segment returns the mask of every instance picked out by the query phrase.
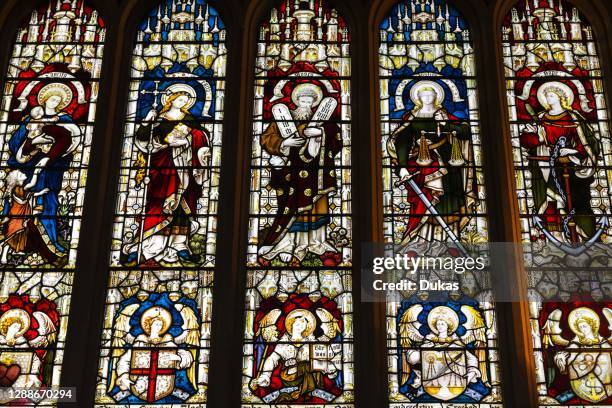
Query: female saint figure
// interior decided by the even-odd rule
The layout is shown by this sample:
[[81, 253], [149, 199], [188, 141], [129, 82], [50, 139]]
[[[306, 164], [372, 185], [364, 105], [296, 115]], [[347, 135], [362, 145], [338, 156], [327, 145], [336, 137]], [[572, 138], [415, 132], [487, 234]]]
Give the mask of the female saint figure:
[[[402, 244], [412, 241], [416, 235], [428, 242], [435, 241], [445, 241], [447, 238], [443, 228], [428, 213], [427, 206], [423, 199], [428, 200], [451, 228], [455, 226], [455, 235], [467, 221], [467, 217], [461, 217], [461, 213], [470, 213], [476, 201], [476, 193], [473, 170], [468, 166], [473, 165], [472, 150], [470, 145], [471, 135], [469, 124], [460, 122], [458, 118], [448, 113], [442, 105], [444, 98], [444, 89], [434, 81], [423, 80], [413, 86], [410, 91], [410, 97], [414, 104], [414, 108], [403, 116], [403, 124], [395, 130], [388, 140], [387, 147], [392, 162], [400, 179], [396, 184], [405, 186], [411, 216], [407, 223]], [[407, 184], [408, 179], [413, 180], [425, 196], [421, 198], [418, 193]]]
[[[81, 130], [74, 122], [70, 114], [64, 110], [73, 100], [73, 92], [68, 85], [61, 83], [50, 83], [39, 90], [37, 97], [38, 106], [32, 109], [31, 115], [25, 116], [17, 130], [13, 133], [9, 141], [10, 156], [7, 163], [10, 168], [20, 170], [26, 177], [25, 182], [35, 197], [32, 213], [38, 217], [33, 217], [32, 222], [37, 229], [41, 239], [31, 250], [42, 256], [47, 262], [60, 265], [66, 262], [66, 249], [60, 239], [57, 220], [59, 201], [65, 171], [69, 168], [73, 158], [72, 154], [81, 142], [82, 134]], [[11, 211], [5, 206], [3, 210], [5, 217]]]
[[562, 242], [576, 243], [581, 239], [587, 239], [595, 233], [596, 225], [592, 208], [590, 186], [592, 182], [598, 155], [600, 150], [592, 128], [580, 113], [572, 109], [574, 95], [569, 85], [556, 81], [542, 84], [537, 92], [538, 101], [544, 109], [534, 117], [535, 123], [526, 125], [519, 136], [520, 144], [527, 152], [531, 177], [531, 189], [536, 211], [542, 218], [546, 229]]
[[198, 214], [198, 200], [203, 196], [204, 173], [202, 166], [206, 166], [210, 153], [208, 132], [194, 118], [188, 110], [195, 104], [196, 91], [186, 84], [177, 84], [169, 87], [161, 98], [162, 108], [160, 112], [152, 110], [137, 131], [135, 144], [140, 151], [139, 162], [146, 163], [145, 155], [149, 157], [148, 176], [135, 180], [139, 184], [145, 184], [145, 203], [144, 216], [140, 226], [140, 235], [124, 246], [123, 251], [127, 255], [124, 264], [131, 266], [152, 259], [158, 262], [177, 263], [196, 263], [201, 259], [198, 255], [192, 254], [189, 245], [190, 236], [197, 232], [196, 221], [192, 219]]

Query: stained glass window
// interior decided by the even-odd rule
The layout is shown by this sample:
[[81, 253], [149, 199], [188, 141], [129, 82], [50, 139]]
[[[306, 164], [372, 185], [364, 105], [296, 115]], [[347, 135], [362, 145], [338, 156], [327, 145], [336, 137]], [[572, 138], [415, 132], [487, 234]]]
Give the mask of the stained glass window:
[[538, 392], [541, 405], [610, 405], [612, 401], [611, 357], [609, 340], [612, 311], [610, 276], [610, 187], [612, 180], [612, 149], [599, 60], [592, 28], [578, 9], [565, 0], [519, 0], [506, 16], [502, 30], [503, 50], [515, 171], [525, 253], [525, 263], [529, 277], [531, 323], [533, 331]]
[[351, 193], [350, 80], [349, 31], [345, 20], [323, 0], [299, 1], [287, 0], [272, 9], [268, 20], [260, 26], [255, 67], [255, 78], [248, 245], [245, 341], [244, 345], [242, 399], [244, 407], [278, 406], [317, 406], [352, 407], [354, 376], [353, 371]]
[[[409, 256], [454, 257], [467, 255], [488, 239], [482, 168], [482, 155], [476, 87], [474, 55], [467, 22], [452, 5], [442, 0], [408, 0], [397, 3], [380, 25], [379, 59], [384, 235], [386, 256], [405, 254]], [[429, 270], [400, 277], [417, 283], [416, 289], [403, 291], [387, 301], [387, 335], [390, 407], [449, 406], [467, 403], [483, 407], [501, 407], [500, 378], [497, 354], [497, 335], [492, 292], [487, 274], [471, 271], [460, 274]], [[423, 290], [420, 281], [456, 282], [453, 290]]]
[[118, 194], [110, 260], [110, 273], [102, 335], [102, 344], [96, 400], [96, 406], [148, 406], [159, 404], [166, 406], [205, 406], [207, 394], [213, 271], [215, 263], [216, 229], [226, 63], [225, 27], [217, 12], [203, 0], [166, 0], [152, 10], [139, 27], [132, 60], [128, 107], [122, 149]]
[[[76, 258], [98, 90], [105, 30], [104, 23], [97, 13], [80, 0], [49, 1], [35, 9], [19, 27], [3, 88], [0, 115], [0, 133], [2, 140], [0, 151], [0, 207], [3, 217], [0, 238], [0, 374], [0, 384], [4, 387], [36, 387], [59, 385], [74, 270]], [[27, 399], [24, 404], [35, 403]]]

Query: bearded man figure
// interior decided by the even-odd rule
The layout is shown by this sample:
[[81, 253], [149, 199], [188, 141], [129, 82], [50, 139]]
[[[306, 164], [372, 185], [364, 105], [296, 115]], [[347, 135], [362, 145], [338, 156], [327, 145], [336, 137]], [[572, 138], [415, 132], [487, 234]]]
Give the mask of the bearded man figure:
[[[328, 195], [335, 193], [337, 186], [334, 159], [341, 150], [342, 144], [339, 125], [326, 121], [312, 120], [314, 111], [324, 98], [320, 86], [309, 83], [301, 83], [294, 88], [291, 95], [292, 101], [296, 107], [290, 113], [284, 105], [279, 107], [286, 109], [286, 117], [275, 117], [276, 121], [269, 125], [261, 137], [261, 146], [270, 156], [271, 171], [269, 186], [276, 191], [277, 213], [271, 225], [260, 231], [260, 243], [259, 256], [269, 261], [279, 256], [282, 262], [289, 262], [293, 260], [302, 261], [309, 252], [322, 256], [327, 251], [337, 252], [336, 248], [328, 242], [326, 236], [329, 219]], [[295, 127], [295, 131], [289, 135], [282, 133], [281, 127]]]

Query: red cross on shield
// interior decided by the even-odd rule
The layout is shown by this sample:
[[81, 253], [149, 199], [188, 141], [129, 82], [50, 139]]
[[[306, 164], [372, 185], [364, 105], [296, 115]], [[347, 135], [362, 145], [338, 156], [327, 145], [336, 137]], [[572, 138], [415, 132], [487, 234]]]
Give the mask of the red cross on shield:
[[175, 385], [176, 362], [172, 357], [178, 355], [176, 350], [133, 350], [131, 361], [130, 378], [134, 383], [131, 388], [133, 393], [139, 398], [151, 403], [159, 400], [169, 395], [173, 392]]

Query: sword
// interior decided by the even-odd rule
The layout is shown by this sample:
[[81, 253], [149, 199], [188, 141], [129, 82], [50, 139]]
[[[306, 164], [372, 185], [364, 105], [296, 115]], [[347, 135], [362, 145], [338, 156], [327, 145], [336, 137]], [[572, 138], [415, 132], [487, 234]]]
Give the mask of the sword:
[[424, 204], [429, 212], [436, 220], [456, 246], [463, 254], [465, 256], [469, 256], [467, 250], [463, 247], [458, 238], [446, 223], [432, 204], [412, 178], [420, 172], [416, 172], [403, 178], [394, 184], [398, 186], [402, 184], [407, 184], [417, 195]]

